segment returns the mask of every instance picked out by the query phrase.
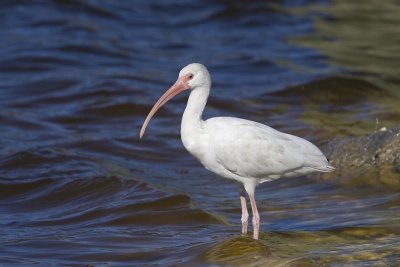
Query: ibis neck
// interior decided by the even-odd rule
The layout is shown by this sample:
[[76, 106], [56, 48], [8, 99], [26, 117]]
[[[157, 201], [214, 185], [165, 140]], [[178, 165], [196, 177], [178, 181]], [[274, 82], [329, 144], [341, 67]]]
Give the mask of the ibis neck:
[[181, 132], [183, 133], [186, 130], [193, 130], [200, 127], [203, 121], [202, 118], [202, 114], [208, 99], [210, 89], [207, 87], [200, 87], [192, 90], [188, 99], [187, 105], [182, 118]]

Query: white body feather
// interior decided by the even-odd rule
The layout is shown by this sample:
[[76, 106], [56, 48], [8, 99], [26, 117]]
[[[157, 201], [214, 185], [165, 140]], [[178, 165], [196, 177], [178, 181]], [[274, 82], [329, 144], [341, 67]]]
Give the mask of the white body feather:
[[[299, 137], [280, 132], [268, 126], [255, 122], [238, 118], [226, 117], [217, 117], [206, 120], [202, 124], [202, 130], [197, 134], [182, 134], [182, 140], [186, 149], [194, 156], [209, 170], [220, 176], [243, 183], [247, 191], [249, 190], [253, 192], [256, 185], [263, 182], [270, 181], [284, 177], [293, 177], [307, 174], [315, 171], [328, 172], [333, 170], [325, 157], [317, 147], [308, 141]], [[186, 133], [184, 129], [182, 132]]]

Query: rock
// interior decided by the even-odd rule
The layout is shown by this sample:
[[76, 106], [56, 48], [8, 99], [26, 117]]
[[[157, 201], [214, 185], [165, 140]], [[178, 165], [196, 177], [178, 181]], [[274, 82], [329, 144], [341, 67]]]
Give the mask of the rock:
[[255, 240], [250, 237], [244, 236], [239, 236], [227, 240], [220, 243], [211, 248], [205, 255], [206, 260], [209, 262], [222, 264], [228, 264], [232, 266], [240, 266], [255, 263], [269, 255], [268, 249], [261, 241]]
[[381, 185], [393, 187], [395, 189], [400, 187], [400, 125], [392, 129], [388, 129], [377, 131], [371, 134], [366, 135], [332, 139], [323, 149], [327, 157], [336, 169], [335, 172], [315, 175], [318, 179], [329, 180], [338, 180], [339, 182], [351, 185]]

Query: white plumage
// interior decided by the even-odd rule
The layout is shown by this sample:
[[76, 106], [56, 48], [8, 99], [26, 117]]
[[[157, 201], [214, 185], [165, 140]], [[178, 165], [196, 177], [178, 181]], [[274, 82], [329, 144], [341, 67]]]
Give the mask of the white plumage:
[[[268, 126], [252, 121], [230, 117], [217, 117], [203, 121], [201, 117], [208, 98], [211, 85], [211, 81], [209, 73], [203, 65], [196, 63], [191, 63], [180, 71], [178, 80], [156, 103], [145, 120], [140, 133], [141, 138], [151, 118], [159, 108], [174, 96], [185, 90], [192, 90], [182, 119], [181, 132], [182, 141], [186, 149], [202, 163], [204, 167], [220, 176], [237, 181], [242, 184], [244, 189], [249, 196], [253, 213], [253, 237], [258, 240], [259, 232], [259, 216], [254, 196], [255, 187], [260, 183], [270, 181], [284, 177], [294, 177], [317, 171], [324, 172], [329, 172], [334, 170], [320, 150], [314, 145], [308, 141], [299, 137], [280, 132]], [[248, 212], [243, 189], [240, 196], [242, 209], [242, 233], [246, 235], [247, 229]]]

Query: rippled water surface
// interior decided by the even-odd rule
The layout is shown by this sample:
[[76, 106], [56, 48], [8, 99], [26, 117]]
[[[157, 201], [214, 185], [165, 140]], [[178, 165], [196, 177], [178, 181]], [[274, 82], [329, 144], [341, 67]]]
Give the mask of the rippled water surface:
[[240, 204], [235, 185], [208, 172], [183, 149], [179, 134], [180, 119], [188, 96], [177, 97], [157, 114], [149, 126], [144, 139], [138, 139], [138, 131], [150, 107], [177, 77], [179, 69], [190, 62], [201, 62], [208, 66], [214, 82], [205, 117], [228, 115], [242, 117], [264, 123], [283, 131], [303, 136], [322, 147], [332, 137], [364, 134], [397, 124], [400, 118], [399, 99], [400, 5], [395, 1], [365, 1], [362, 5], [348, 1], [248, 1], [85, 1], [81, 0], [17, 1], [5, 0], [0, 7], [0, 240], [0, 265], [41, 266], [213, 266], [224, 265], [243, 266], [341, 266], [345, 264], [356, 266], [395, 266], [400, 260], [399, 222], [400, 186], [342, 184], [334, 180], [321, 182], [307, 177], [277, 181], [260, 186], [256, 191], [261, 217], [261, 240], [240, 236]]

